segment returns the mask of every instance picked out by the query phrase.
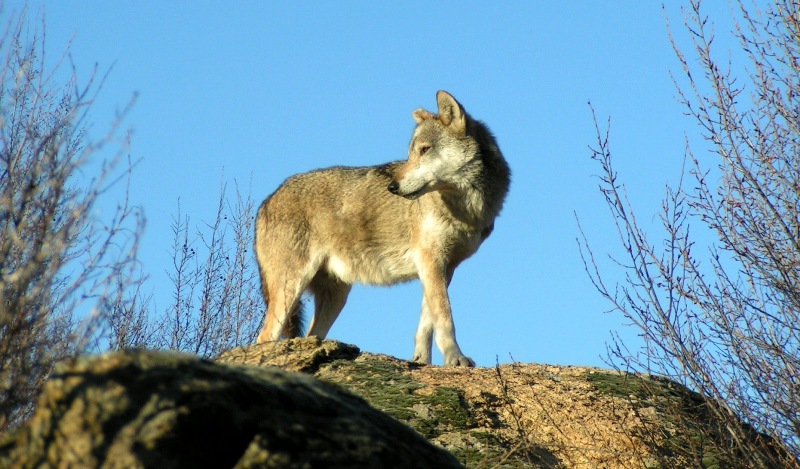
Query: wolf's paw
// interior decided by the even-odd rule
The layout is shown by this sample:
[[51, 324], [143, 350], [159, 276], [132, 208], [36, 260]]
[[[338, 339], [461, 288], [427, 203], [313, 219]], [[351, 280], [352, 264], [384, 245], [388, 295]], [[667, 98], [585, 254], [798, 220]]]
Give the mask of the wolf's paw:
[[458, 366], [471, 367], [475, 367], [475, 362], [470, 358], [462, 355], [460, 356], [453, 356], [445, 360], [445, 366]]
[[422, 354], [415, 354], [412, 360], [414, 362], [420, 364], [430, 365], [432, 363], [431, 359], [430, 354], [426, 356]]

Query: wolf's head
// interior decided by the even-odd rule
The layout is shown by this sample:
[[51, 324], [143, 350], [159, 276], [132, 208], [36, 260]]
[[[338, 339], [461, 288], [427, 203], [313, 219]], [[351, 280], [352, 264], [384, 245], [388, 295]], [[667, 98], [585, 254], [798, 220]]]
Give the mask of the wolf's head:
[[473, 184], [472, 178], [481, 171], [480, 162], [481, 151], [479, 143], [469, 130], [475, 123], [451, 94], [440, 90], [437, 94], [438, 116], [421, 108], [413, 112], [413, 116], [417, 123], [409, 146], [407, 162], [401, 167], [387, 188], [391, 192], [409, 199], [415, 199], [431, 191], [457, 191], [461, 188]]

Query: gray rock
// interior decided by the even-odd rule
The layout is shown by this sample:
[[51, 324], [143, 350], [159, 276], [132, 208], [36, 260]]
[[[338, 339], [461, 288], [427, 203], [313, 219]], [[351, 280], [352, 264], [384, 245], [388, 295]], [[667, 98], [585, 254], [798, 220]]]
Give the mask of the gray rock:
[[270, 367], [262, 368], [219, 364], [178, 353], [146, 351], [128, 351], [74, 359], [59, 365], [46, 385], [35, 414], [27, 425], [0, 444], [0, 466], [25, 467], [241, 467], [461, 467], [454, 456], [428, 442], [407, 426], [372, 408], [363, 400], [338, 387], [327, 385], [310, 377]]
[[277, 366], [285, 370], [307, 373], [315, 373], [322, 365], [338, 360], [354, 360], [360, 353], [359, 347], [332, 340], [322, 340], [314, 336], [306, 338], [297, 338], [237, 348], [224, 352], [214, 360], [221, 363], [242, 364], [260, 366]]

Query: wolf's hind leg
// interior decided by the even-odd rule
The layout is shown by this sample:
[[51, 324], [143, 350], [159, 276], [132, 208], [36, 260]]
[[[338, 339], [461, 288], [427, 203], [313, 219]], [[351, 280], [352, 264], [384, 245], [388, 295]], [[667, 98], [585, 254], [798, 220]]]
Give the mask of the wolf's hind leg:
[[312, 269], [301, 269], [297, 274], [270, 278], [268, 286], [269, 298], [264, 326], [257, 339], [258, 344], [270, 341], [278, 341], [282, 335], [288, 338], [299, 336], [302, 321], [300, 300], [302, 293], [306, 290], [311, 278], [310, 274], [305, 273]]
[[348, 296], [352, 286], [343, 282], [327, 273], [323, 269], [316, 274], [309, 287], [314, 296], [315, 302], [315, 313], [308, 330], [306, 336], [314, 336], [324, 339], [334, 322], [345, 305]]

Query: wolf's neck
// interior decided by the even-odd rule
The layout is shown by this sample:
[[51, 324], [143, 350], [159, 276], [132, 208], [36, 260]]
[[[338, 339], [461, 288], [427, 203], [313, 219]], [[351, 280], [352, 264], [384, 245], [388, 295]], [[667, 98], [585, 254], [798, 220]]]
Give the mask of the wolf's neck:
[[462, 222], [480, 229], [491, 224], [497, 213], [497, 209], [493, 210], [487, 203], [485, 195], [480, 191], [474, 188], [469, 187], [456, 191], [448, 191], [440, 193], [441, 199], [450, 215]]

